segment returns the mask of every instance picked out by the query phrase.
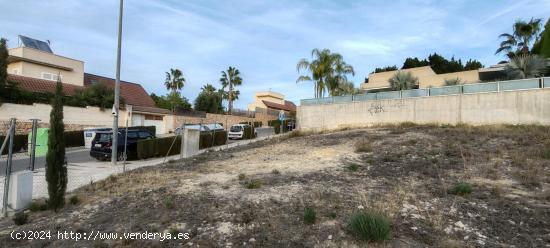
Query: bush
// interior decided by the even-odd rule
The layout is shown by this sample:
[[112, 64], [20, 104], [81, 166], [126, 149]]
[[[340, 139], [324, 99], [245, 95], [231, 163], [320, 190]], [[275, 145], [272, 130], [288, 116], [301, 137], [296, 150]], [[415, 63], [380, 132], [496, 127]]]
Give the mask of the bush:
[[238, 175], [238, 179], [241, 181], [245, 179], [246, 179], [246, 175], [243, 173], [241, 173]]
[[272, 173], [277, 175], [281, 173], [279, 170], [275, 169], [274, 170], [273, 168]]
[[274, 130], [275, 134], [279, 134], [281, 131], [281, 122], [278, 120], [270, 120], [272, 121], [268, 121], [268, 126], [270, 126], [274, 128]]
[[304, 210], [304, 215], [303, 217], [304, 223], [309, 224], [314, 224], [316, 220], [316, 212], [313, 208], [309, 207], [306, 207]]
[[28, 223], [28, 214], [27, 214], [24, 212], [18, 212], [14, 215], [13, 220], [16, 225], [23, 225], [27, 223]]
[[[27, 148], [27, 144], [28, 136], [26, 135], [15, 135], [14, 138], [13, 147], [13, 151], [16, 152], [17, 152], [28, 149]], [[8, 154], [8, 144], [6, 144], [6, 146], [3, 152], [2, 151], [2, 155]], [[3, 142], [6, 137], [7, 136], [0, 136], [0, 142], [2, 142]]]
[[254, 129], [252, 126], [245, 126], [244, 129], [243, 139], [251, 139], [255, 138], [255, 134]]
[[32, 201], [29, 206], [29, 210], [32, 212], [44, 211], [48, 209], [48, 206], [46, 202], [42, 201]]
[[372, 152], [372, 147], [369, 141], [364, 139], [362, 139], [355, 143], [355, 151], [358, 152]]
[[349, 165], [348, 168], [349, 170], [354, 172], [358, 170], [359, 166], [358, 164], [353, 163]]
[[459, 183], [449, 190], [450, 195], [451, 194], [458, 195], [466, 195], [471, 193], [472, 192], [472, 188], [470, 184], [463, 182], [461, 182]]
[[254, 122], [253, 121], [253, 125], [256, 129], [256, 127], [262, 127], [263, 123], [264, 122], [258, 121]]
[[169, 209], [173, 209], [174, 205], [173, 200], [172, 198], [166, 198], [163, 202], [163, 203], [165, 207], [165, 208]]
[[383, 215], [379, 213], [372, 211], [361, 211], [356, 213], [351, 217], [350, 228], [354, 234], [358, 238], [365, 241], [380, 241], [389, 239], [390, 231], [390, 225], [388, 219]]
[[261, 187], [261, 183], [259, 181], [255, 180], [249, 180], [251, 181], [247, 181], [244, 183], [244, 187], [248, 189], [257, 189]]
[[227, 131], [212, 131], [208, 132], [201, 132], [200, 136], [199, 145], [199, 149], [209, 148], [210, 147], [214, 146], [218, 146], [226, 144], [227, 140]]
[[70, 131], [64, 132], [65, 146], [68, 147], [76, 147], [83, 146], [85, 145], [84, 136], [84, 131], [82, 130], [78, 131]]
[[[181, 147], [181, 136], [171, 136], [173, 137], [158, 138], [143, 140], [139, 140], [137, 143], [137, 159], [144, 159], [152, 157], [160, 157], [168, 155], [175, 155], [180, 153]], [[169, 150], [171, 145], [173, 149]], [[176, 139], [174, 142], [174, 138]]]
[[80, 200], [78, 196], [76, 195], [74, 195], [70, 197], [69, 200], [69, 201], [71, 205], [75, 205], [81, 202], [80, 201]]

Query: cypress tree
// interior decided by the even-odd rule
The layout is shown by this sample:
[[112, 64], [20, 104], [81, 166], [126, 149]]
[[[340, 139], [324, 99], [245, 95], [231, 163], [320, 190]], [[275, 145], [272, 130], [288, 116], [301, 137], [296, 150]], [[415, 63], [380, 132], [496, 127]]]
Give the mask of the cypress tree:
[[7, 40], [1, 37], [0, 42], [0, 101], [3, 100], [4, 95], [6, 91], [4, 88], [6, 87], [7, 83], [7, 64], [8, 55], [7, 44]]
[[48, 204], [50, 208], [56, 211], [64, 205], [64, 199], [67, 183], [67, 169], [65, 165], [65, 147], [64, 134], [63, 111], [63, 101], [62, 84], [60, 80], [57, 80], [55, 95], [52, 100], [52, 109], [50, 115], [50, 126], [48, 136], [48, 151], [46, 157], [46, 179], [48, 186], [48, 191], [49, 197]]

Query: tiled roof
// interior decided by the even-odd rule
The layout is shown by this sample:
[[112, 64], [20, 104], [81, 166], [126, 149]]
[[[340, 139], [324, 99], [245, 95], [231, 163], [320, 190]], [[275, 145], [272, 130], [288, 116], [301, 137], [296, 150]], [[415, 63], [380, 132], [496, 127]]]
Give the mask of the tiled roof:
[[281, 110], [284, 110], [294, 112], [296, 111], [296, 106], [293, 102], [284, 100], [286, 101], [284, 105], [267, 101], [266, 100], [262, 100], [263, 103], [269, 108]]
[[[155, 103], [151, 97], [147, 93], [143, 87], [139, 84], [124, 81], [120, 81], [120, 94], [124, 99], [126, 104], [137, 106], [151, 107], [155, 107]], [[103, 83], [109, 87], [114, 88], [115, 83], [115, 79], [110, 78], [87, 73], [84, 73], [84, 85], [88, 86], [94, 83]]]
[[[129, 82], [121, 81], [120, 88], [121, 95], [124, 99], [126, 104], [137, 106], [149, 107], [154, 108], [156, 104], [141, 85]], [[31, 92], [48, 93], [54, 93], [56, 82], [47, 80], [34, 78], [11, 74], [8, 74], [8, 80], [10, 81], [17, 82], [20, 88]], [[72, 96], [79, 90], [83, 90], [88, 86], [92, 84], [92, 81], [105, 84], [109, 87], [114, 88], [114, 79], [86, 73], [84, 75], [84, 87], [70, 84], [63, 84], [63, 91], [65, 95]]]
[[[44, 93], [55, 93], [56, 82], [54, 81], [39, 79], [17, 75], [12, 74], [8, 74], [7, 80], [18, 83], [19, 88], [29, 91], [33, 92]], [[64, 94], [70, 96], [75, 94], [77, 90], [83, 90], [85, 87], [69, 84], [63, 84], [63, 90]]]

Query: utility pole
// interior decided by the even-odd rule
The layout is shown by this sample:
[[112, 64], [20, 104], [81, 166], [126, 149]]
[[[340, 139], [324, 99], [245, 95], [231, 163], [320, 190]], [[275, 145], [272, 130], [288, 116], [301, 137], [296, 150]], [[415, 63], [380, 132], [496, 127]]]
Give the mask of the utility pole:
[[117, 162], [118, 134], [118, 120], [119, 108], [120, 86], [120, 77], [121, 55], [121, 47], [122, 27], [123, 5], [123, 0], [120, 0], [120, 4], [118, 26], [118, 37], [117, 58], [116, 71], [115, 92], [115, 96], [113, 110], [114, 119], [113, 121], [112, 148], [112, 152], [111, 163], [115, 166]]
[[34, 171], [35, 167], [35, 157], [36, 143], [36, 139], [38, 123], [39, 119], [31, 119], [32, 121], [32, 128], [31, 135], [32, 135], [30, 155], [30, 161], [29, 170]]

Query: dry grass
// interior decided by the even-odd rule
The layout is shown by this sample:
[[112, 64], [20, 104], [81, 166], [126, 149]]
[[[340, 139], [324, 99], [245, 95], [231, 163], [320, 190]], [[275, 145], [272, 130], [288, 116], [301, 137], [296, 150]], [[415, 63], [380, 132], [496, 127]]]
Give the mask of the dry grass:
[[362, 138], [364, 139], [361, 139], [355, 143], [355, 151], [359, 153], [372, 152], [373, 150], [371, 143], [366, 139]]

